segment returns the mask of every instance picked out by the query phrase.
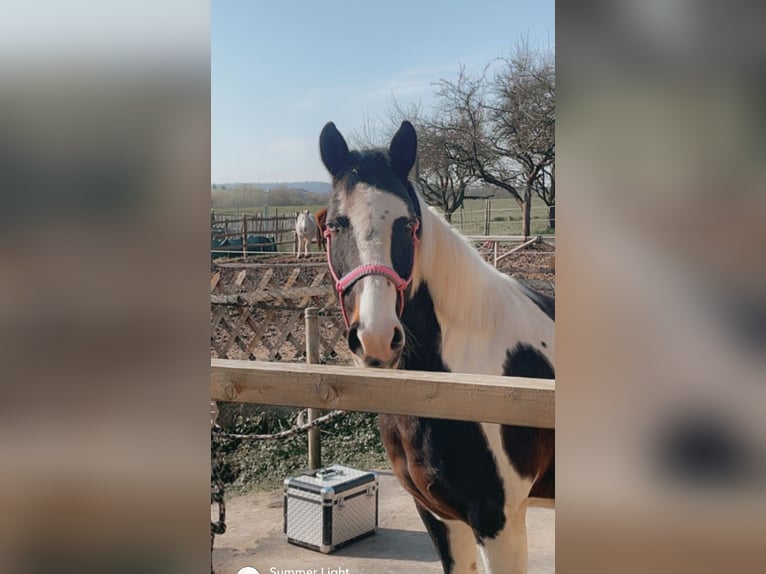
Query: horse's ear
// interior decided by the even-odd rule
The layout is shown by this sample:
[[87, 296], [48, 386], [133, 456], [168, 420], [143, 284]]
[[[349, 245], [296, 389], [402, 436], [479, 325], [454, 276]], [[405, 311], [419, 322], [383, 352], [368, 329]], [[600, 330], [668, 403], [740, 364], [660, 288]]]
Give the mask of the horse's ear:
[[323, 163], [330, 173], [334, 178], [344, 171], [347, 166], [349, 157], [349, 150], [346, 142], [341, 134], [337, 129], [333, 122], [328, 122], [324, 127], [320, 135], [320, 152]]
[[395, 173], [403, 179], [407, 179], [409, 173], [415, 163], [417, 151], [417, 136], [414, 127], [410, 122], [406, 120], [402, 122], [400, 127], [392, 139], [389, 150], [391, 165]]

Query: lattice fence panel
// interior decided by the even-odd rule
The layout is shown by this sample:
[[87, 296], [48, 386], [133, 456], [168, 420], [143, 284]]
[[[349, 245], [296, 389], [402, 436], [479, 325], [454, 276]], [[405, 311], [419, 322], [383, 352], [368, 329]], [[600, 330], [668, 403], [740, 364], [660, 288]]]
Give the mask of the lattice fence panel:
[[293, 362], [305, 360], [305, 326], [304, 309], [309, 306], [320, 307], [320, 361], [334, 364], [351, 364], [351, 359], [345, 339], [345, 329], [330, 276], [325, 264], [242, 264], [220, 266], [211, 279], [211, 355], [220, 358]]
[[[352, 364], [345, 336], [345, 329], [331, 278], [325, 263], [244, 263], [219, 264], [211, 277], [211, 355], [220, 358], [296, 362], [305, 360], [305, 328], [304, 309], [309, 306], [320, 307], [320, 361], [334, 364]], [[500, 270], [523, 281], [542, 292], [554, 294], [555, 276], [549, 262], [556, 249], [546, 244], [538, 244], [505, 259]]]
[[[297, 362], [305, 361], [305, 324], [304, 311], [300, 309], [272, 308], [256, 306], [215, 305], [212, 313], [213, 327], [211, 338], [211, 356], [220, 358], [250, 360]], [[345, 338], [345, 329], [340, 313], [333, 310], [325, 310], [320, 315], [320, 362], [332, 364], [351, 364], [351, 358]]]

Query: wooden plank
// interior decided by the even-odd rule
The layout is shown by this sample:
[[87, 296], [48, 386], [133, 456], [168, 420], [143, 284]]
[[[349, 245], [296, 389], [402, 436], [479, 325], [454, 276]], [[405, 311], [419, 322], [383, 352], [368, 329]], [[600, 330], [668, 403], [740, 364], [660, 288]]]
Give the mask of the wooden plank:
[[[327, 267], [327, 262], [314, 262], [292, 263], [255, 263], [233, 262], [218, 262], [217, 259], [214, 263], [215, 267], [228, 268], [284, 268], [307, 267]], [[249, 255], [275, 255], [272, 253], [252, 253]]]
[[437, 373], [344, 367], [211, 359], [211, 396], [213, 400], [388, 413], [461, 420], [471, 420], [546, 428], [555, 428], [555, 383], [547, 380], [449, 373]]
[[295, 282], [302, 271], [302, 267], [299, 266], [294, 269], [293, 270], [283, 286], [284, 290], [291, 288]]
[[[225, 358], [225, 349], [228, 348], [228, 341], [232, 336], [229, 330], [229, 325], [227, 319], [228, 308], [221, 307], [215, 314], [212, 321], [211, 336], [211, 345], [220, 358]], [[220, 343], [215, 340], [215, 333], [216, 329], [220, 329], [225, 335], [225, 340]]]
[[510, 255], [515, 253], [533, 244], [539, 243], [541, 240], [540, 236], [535, 236], [527, 241], [511, 249], [507, 252], [496, 258], [495, 265], [496, 267], [496, 264]]
[[[282, 347], [288, 339], [296, 325], [300, 319], [303, 312], [301, 309], [288, 313], [287, 317], [282, 317], [282, 323], [280, 324], [275, 321], [269, 321], [269, 324], [274, 325], [279, 325], [279, 330], [270, 349], [269, 358], [270, 362], [276, 360], [278, 355], [282, 358], [286, 358], [281, 352]], [[293, 346], [297, 348], [295, 344]]]
[[246, 350], [244, 351], [248, 357], [257, 357], [257, 351], [264, 348], [268, 351], [272, 350], [266, 347], [264, 340], [264, 325], [265, 321], [255, 321], [252, 312], [246, 322], [247, 325], [253, 333], [253, 336]]
[[268, 288], [251, 292], [230, 294], [211, 294], [211, 304], [239, 305], [251, 305], [262, 302], [273, 301], [275, 305], [283, 305], [285, 300], [324, 297], [330, 294], [334, 295], [334, 291], [331, 285], [322, 285], [315, 287]]
[[274, 273], [273, 269], [267, 269], [263, 275], [256, 288], [256, 292], [264, 290], [268, 284]]
[[325, 354], [328, 356], [335, 351], [337, 345], [341, 338], [345, 336], [346, 332], [345, 326], [342, 321], [336, 318], [325, 317], [324, 326], [331, 325], [331, 329], [334, 329], [334, 334], [332, 338], [329, 342], [325, 341], [324, 350], [325, 348]]
[[242, 269], [237, 275], [236, 280], [235, 278], [234, 284], [235, 286], [240, 287], [243, 283], [247, 273], [247, 269]]
[[221, 273], [220, 274], [220, 270], [211, 276], [210, 291], [212, 293], [220, 280]]
[[242, 339], [244, 325], [250, 314], [249, 309], [243, 308], [245, 309], [238, 309], [238, 315], [235, 322], [227, 321], [228, 326], [226, 329], [228, 336], [228, 340], [223, 349], [223, 353], [218, 353], [220, 357], [227, 357], [230, 350], [236, 343], [241, 350], [245, 351], [245, 345]]
[[[319, 349], [320, 343], [318, 313], [318, 308], [314, 307], [310, 307], [305, 309], [305, 332], [306, 364], [319, 364]], [[319, 430], [318, 426], [308, 430], [309, 468], [313, 470], [321, 467], [321, 444]], [[319, 417], [319, 409], [308, 408], [308, 422], [312, 422]]]
[[[328, 269], [320, 269], [320, 271], [314, 278], [311, 283], [309, 287], [314, 288], [322, 286]], [[306, 295], [299, 304], [300, 307], [305, 307], [309, 305], [311, 301], [311, 296]]]
[[549, 267], [515, 267], [515, 266], [506, 272], [512, 275], [521, 274], [554, 274], [554, 270]]
[[287, 293], [289, 293], [293, 285], [303, 269], [300, 267], [293, 269], [293, 270], [288, 278], [282, 287], [275, 291], [276, 295], [275, 300], [275, 305], [284, 305], [283, 296], [288, 297]]
[[[482, 241], [480, 242], [489, 241], [512, 242], [522, 242], [530, 239], [521, 235], [464, 235], [465, 239], [472, 241]], [[543, 239], [555, 239], [555, 236], [551, 235], [540, 235], [539, 237]]]

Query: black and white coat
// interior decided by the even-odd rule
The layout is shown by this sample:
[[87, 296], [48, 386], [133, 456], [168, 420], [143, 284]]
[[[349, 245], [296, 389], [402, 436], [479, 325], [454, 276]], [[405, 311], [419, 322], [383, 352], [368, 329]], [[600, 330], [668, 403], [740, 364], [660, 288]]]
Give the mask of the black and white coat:
[[[349, 344], [359, 366], [377, 365], [411, 370], [444, 371], [553, 379], [554, 375], [554, 300], [537, 294], [488, 265], [457, 231], [425, 204], [406, 177], [415, 160], [416, 138], [413, 127], [405, 121], [387, 151], [350, 152], [333, 123], [325, 127], [320, 138], [321, 156], [333, 177], [334, 189], [328, 211], [328, 226], [334, 233], [331, 263], [341, 275], [359, 264], [379, 264], [391, 267], [402, 277], [412, 276], [401, 318], [396, 314], [398, 296], [386, 277], [366, 276], [344, 295], [343, 302], [350, 314]], [[480, 556], [487, 574], [527, 572], [526, 508], [530, 502], [551, 505], [554, 497], [554, 430], [390, 415], [380, 415], [382, 439], [400, 483], [413, 496], [447, 574], [474, 573]], [[414, 218], [419, 218], [419, 247], [413, 247], [408, 236]]]

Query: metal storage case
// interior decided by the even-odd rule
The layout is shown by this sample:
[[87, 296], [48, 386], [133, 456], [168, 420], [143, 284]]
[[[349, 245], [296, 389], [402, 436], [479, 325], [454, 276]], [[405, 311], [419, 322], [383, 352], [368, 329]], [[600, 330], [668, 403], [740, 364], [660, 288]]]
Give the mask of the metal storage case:
[[327, 553], [376, 532], [378, 518], [378, 478], [376, 473], [358, 470], [340, 465], [332, 465], [321, 469], [304, 473], [296, 477], [287, 478], [284, 482], [284, 533], [290, 543]]

